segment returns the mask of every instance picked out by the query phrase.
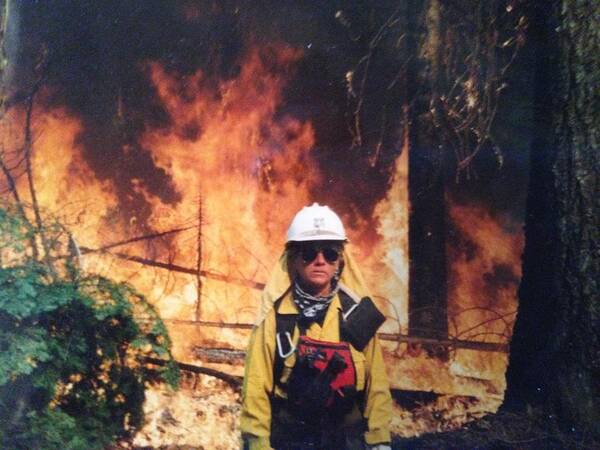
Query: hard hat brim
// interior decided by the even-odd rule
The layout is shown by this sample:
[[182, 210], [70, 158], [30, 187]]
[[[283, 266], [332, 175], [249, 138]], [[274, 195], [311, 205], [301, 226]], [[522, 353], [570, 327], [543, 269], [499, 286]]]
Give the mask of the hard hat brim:
[[327, 235], [328, 236], [322, 235], [313, 235], [315, 236], [296, 237], [292, 239], [287, 240], [287, 242], [297, 242], [318, 241], [331, 241], [348, 242], [348, 239], [343, 237]]

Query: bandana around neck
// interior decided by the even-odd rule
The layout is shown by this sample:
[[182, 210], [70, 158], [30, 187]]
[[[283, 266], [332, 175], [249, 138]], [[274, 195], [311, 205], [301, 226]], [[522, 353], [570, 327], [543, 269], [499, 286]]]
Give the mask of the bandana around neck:
[[314, 296], [304, 291], [297, 280], [294, 281], [293, 294], [293, 299], [300, 312], [303, 321], [309, 323], [322, 320], [329, 306], [339, 289], [336, 276], [332, 281], [332, 291], [326, 296]]

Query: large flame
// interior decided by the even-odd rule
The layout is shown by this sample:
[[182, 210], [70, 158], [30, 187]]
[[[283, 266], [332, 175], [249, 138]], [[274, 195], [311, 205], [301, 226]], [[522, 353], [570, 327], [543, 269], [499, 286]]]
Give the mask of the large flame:
[[[156, 163], [168, 171], [183, 197], [181, 202], [165, 214], [155, 213], [151, 218], [152, 226], [162, 229], [200, 219], [200, 237], [194, 236], [195, 241], [178, 246], [174, 262], [195, 266], [199, 255], [201, 268], [230, 277], [264, 282], [278, 252], [283, 246], [286, 225], [293, 213], [309, 201], [309, 189], [318, 183], [319, 174], [310, 162], [310, 151], [314, 143], [312, 126], [290, 117], [275, 118], [285, 80], [279, 72], [300, 57], [297, 52], [284, 48], [269, 53], [271, 70], [266, 65], [265, 55], [256, 50], [250, 54], [236, 79], [220, 83], [215, 93], [211, 85], [205, 86], [201, 71], [189, 77], [179, 79], [169, 75], [156, 63], [149, 66], [151, 77], [175, 124], [168, 134], [150, 131], [143, 137], [144, 145], [152, 149]], [[220, 281], [205, 280], [200, 297], [202, 316], [205, 320], [252, 323], [256, 302], [256, 291]], [[185, 133], [191, 126], [199, 130], [193, 139], [186, 139]], [[154, 211], [164, 210], [164, 205], [157, 204]], [[191, 277], [189, 284], [198, 282]]]
[[[147, 62], [145, 70], [170, 118], [171, 128], [146, 129], [135, 150], [129, 143], [122, 145], [125, 156], [135, 158], [135, 151], [149, 152], [153, 162], [167, 174], [180, 197], [177, 203], [165, 203], [140, 180], [132, 179], [133, 191], [150, 204], [150, 215], [120, 210], [118, 191], [111, 181], [98, 178], [87, 163], [80, 135], [86, 131], [76, 117], [59, 108], [43, 112], [37, 107], [32, 128], [35, 135], [33, 165], [38, 200], [43, 209], [60, 216], [70, 228], [78, 245], [85, 250], [105, 248], [109, 244], [127, 241], [149, 230], [160, 232], [176, 229], [181, 231], [149, 240], [136, 240], [105, 251], [83, 254], [85, 268], [131, 282], [157, 306], [163, 318], [193, 326], [193, 322], [253, 323], [260, 291], [256, 287], [267, 280], [270, 270], [283, 248], [285, 231], [294, 213], [314, 200], [313, 193], [326, 194], [327, 186], [312, 155], [315, 139], [312, 124], [282, 113], [283, 91], [296, 63], [302, 56], [300, 51], [280, 45], [249, 50], [236, 77], [216, 83], [199, 71], [188, 76], [167, 72], [159, 63]], [[354, 252], [364, 268], [368, 284], [372, 287], [375, 299], [390, 317], [389, 331], [397, 332], [399, 325], [405, 326], [408, 284], [407, 243], [407, 152], [403, 151], [386, 197], [374, 209], [374, 216], [355, 221], [349, 231]], [[245, 345], [246, 333], [221, 332], [219, 338], [202, 336], [177, 336], [182, 327], [174, 327], [176, 355], [185, 360], [193, 359], [191, 348], [202, 340], [221, 341], [241, 348]], [[22, 177], [18, 189], [27, 192], [26, 178]], [[126, 113], [120, 107], [118, 120], [127, 121]], [[352, 210], [346, 205], [334, 205], [335, 210]], [[138, 257], [138, 262], [127, 260], [131, 256]], [[187, 270], [164, 270], [177, 267]], [[197, 273], [217, 275], [205, 277]]]

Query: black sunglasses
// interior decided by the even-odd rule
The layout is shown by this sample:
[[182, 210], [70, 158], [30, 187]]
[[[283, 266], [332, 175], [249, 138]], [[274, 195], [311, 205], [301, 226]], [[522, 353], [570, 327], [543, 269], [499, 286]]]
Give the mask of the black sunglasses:
[[308, 245], [299, 247], [299, 253], [302, 259], [306, 263], [310, 263], [316, 259], [319, 253], [322, 253], [325, 260], [329, 263], [333, 263], [337, 261], [340, 254], [340, 250], [336, 248], [332, 247], [322, 247], [311, 245]]

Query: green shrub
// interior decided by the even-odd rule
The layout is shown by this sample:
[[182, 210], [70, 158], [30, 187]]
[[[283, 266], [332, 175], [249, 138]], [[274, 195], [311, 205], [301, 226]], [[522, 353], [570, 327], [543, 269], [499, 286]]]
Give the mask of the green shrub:
[[[174, 387], [177, 383], [178, 372], [170, 351], [170, 341], [165, 327], [150, 304], [129, 285], [115, 282], [103, 277], [83, 274], [77, 267], [75, 256], [69, 257], [64, 251], [68, 234], [56, 223], [44, 229], [44, 247], [39, 231], [9, 208], [3, 206], [0, 210], [0, 447], [11, 449], [100, 449], [122, 438], [130, 436], [142, 425], [144, 393], [149, 384], [166, 381]], [[163, 367], [154, 367], [144, 363], [144, 357], [162, 358], [169, 362]]]

